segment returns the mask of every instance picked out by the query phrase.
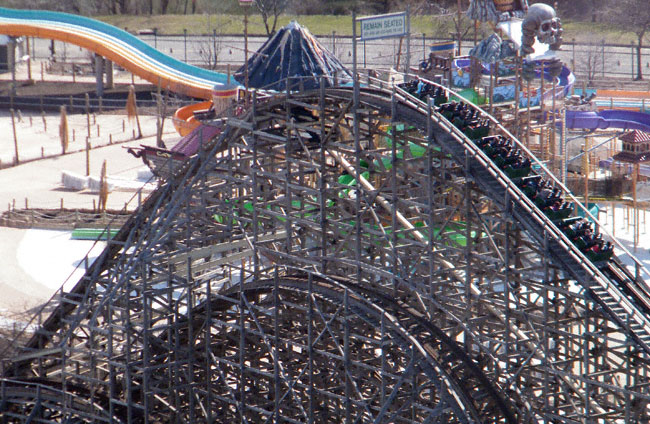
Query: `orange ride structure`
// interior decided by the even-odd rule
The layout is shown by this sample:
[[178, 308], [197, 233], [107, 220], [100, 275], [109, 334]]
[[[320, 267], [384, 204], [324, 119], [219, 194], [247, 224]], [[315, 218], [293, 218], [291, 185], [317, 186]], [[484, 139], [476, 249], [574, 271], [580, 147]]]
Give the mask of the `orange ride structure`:
[[206, 101], [188, 105], [177, 109], [173, 117], [173, 123], [178, 133], [182, 136], [186, 136], [201, 124], [201, 117], [208, 119], [220, 115], [229, 105], [234, 100], [238, 97], [240, 87], [233, 84], [227, 84], [222, 86], [216, 85], [212, 91], [212, 99]]

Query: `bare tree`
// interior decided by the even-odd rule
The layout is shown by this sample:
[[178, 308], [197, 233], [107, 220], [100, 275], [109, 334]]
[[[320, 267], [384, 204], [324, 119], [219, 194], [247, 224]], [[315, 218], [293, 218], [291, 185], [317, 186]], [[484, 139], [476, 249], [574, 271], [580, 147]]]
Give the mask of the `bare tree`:
[[199, 56], [203, 65], [210, 69], [216, 69], [219, 59], [219, 55], [223, 48], [222, 33], [223, 32], [222, 28], [226, 28], [230, 23], [231, 19], [225, 16], [217, 16], [213, 27], [211, 23], [209, 14], [207, 23], [208, 33], [212, 33], [212, 36], [206, 38], [199, 42], [198, 43]]
[[[196, 6], [197, 8], [196, 0], [191, 0], [191, 15], [196, 13]], [[188, 14], [188, 5], [190, 1], [190, 0], [185, 0], [184, 5], [183, 14]]]
[[606, 11], [603, 15], [603, 20], [618, 26], [625, 32], [633, 32], [637, 38], [637, 67], [638, 71], [635, 79], [639, 80], [643, 80], [642, 67], [642, 60], [641, 53], [646, 34], [650, 29], [650, 7], [648, 7], [648, 0], [619, 0], [606, 7]]
[[260, 12], [265, 26], [266, 31], [269, 36], [275, 33], [279, 15], [285, 10], [290, 0], [255, 0], [255, 4]]
[[[591, 43], [586, 45], [584, 50], [583, 50], [576, 55], [575, 71], [585, 75], [588, 85], [592, 86], [597, 74], [610, 65], [609, 64], [608, 57], [602, 53], [602, 44], [598, 43]], [[598, 38], [597, 34], [592, 34], [589, 38], [594, 40]]]
[[457, 45], [457, 53], [459, 56], [461, 51], [462, 45], [462, 41], [472, 28], [474, 28], [471, 21], [467, 19], [464, 8], [462, 0], [457, 0], [456, 8], [456, 12], [453, 18], [454, 29], [454, 33], [449, 34], [456, 39]]
[[167, 14], [169, 6], [169, 0], [160, 0], [161, 14]]

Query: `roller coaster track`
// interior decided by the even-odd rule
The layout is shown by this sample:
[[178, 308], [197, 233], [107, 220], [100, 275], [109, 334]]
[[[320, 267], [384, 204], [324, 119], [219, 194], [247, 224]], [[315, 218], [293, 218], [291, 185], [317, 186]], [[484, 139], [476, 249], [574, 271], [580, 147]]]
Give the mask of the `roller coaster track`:
[[[253, 105], [245, 117], [228, 119], [226, 130], [146, 200], [71, 292], [52, 298], [32, 339], [4, 365], [4, 384], [25, 385], [19, 400], [3, 396], [0, 411], [18, 417], [21, 411], [44, 411], [34, 381], [48, 393], [48, 405], [53, 414], [67, 402], [53, 399], [55, 391], [91, 398], [80, 410], [97, 421], [181, 420], [325, 422], [526, 422], [643, 421], [649, 418], [650, 384], [648, 292], [639, 266], [635, 277], [616, 259], [599, 268], [590, 262], [541, 210], [470, 140], [433, 108], [397, 88], [389, 89], [372, 82], [356, 96], [352, 88], [336, 88], [299, 94], [287, 93]], [[486, 114], [494, 123], [492, 131], [513, 136]]]

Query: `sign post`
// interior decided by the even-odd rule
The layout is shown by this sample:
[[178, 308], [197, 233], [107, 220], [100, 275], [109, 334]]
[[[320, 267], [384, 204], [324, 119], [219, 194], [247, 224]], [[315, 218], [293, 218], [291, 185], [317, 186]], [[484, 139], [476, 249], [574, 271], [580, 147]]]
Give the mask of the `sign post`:
[[[410, 15], [408, 6], [406, 12], [393, 13], [389, 14], [369, 16], [356, 19], [353, 18], [354, 32], [356, 32], [356, 21], [360, 21], [360, 39], [363, 41], [379, 39], [407, 36], [407, 47], [405, 73], [408, 73], [410, 66]], [[355, 44], [353, 48], [356, 54], [356, 37], [352, 37]]]
[[[248, 64], [248, 13], [249, 7], [253, 5], [253, 0], [239, 0], [239, 5], [243, 7], [245, 11], [244, 18], [244, 34], [245, 42], [244, 51], [245, 55], [244, 62], [245, 83], [246, 97], [246, 104], [248, 104], [248, 87], [249, 83]], [[215, 53], [216, 55], [216, 48]]]

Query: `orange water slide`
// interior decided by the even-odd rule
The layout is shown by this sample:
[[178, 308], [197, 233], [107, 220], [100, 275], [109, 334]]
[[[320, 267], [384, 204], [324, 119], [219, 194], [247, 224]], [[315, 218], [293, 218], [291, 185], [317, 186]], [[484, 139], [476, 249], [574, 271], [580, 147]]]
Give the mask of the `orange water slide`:
[[208, 110], [214, 105], [211, 100], [209, 101], [201, 102], [182, 107], [176, 110], [173, 119], [173, 123], [177, 131], [181, 136], [185, 136], [200, 125], [200, 121], [194, 116], [194, 112]]

